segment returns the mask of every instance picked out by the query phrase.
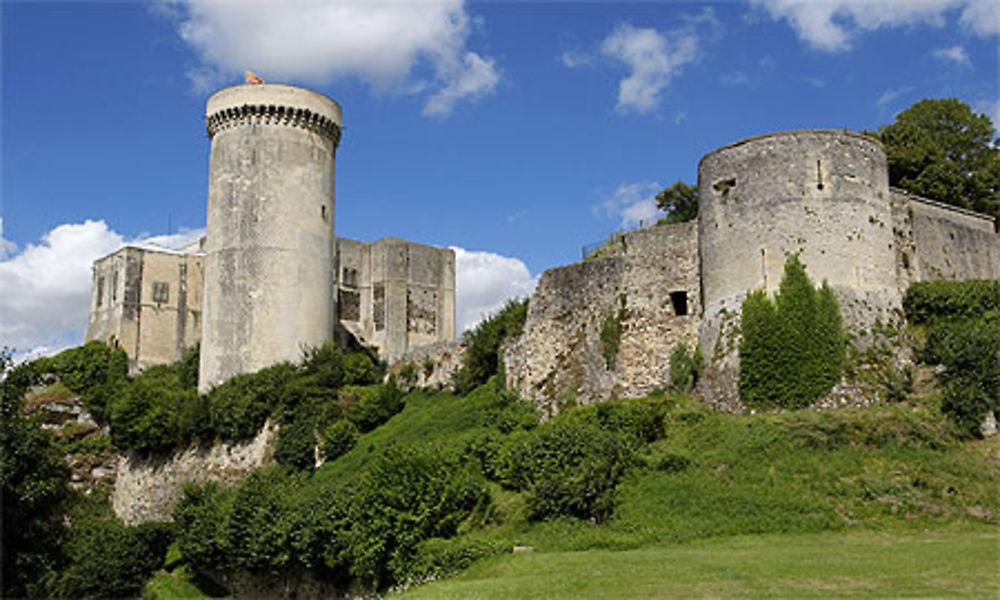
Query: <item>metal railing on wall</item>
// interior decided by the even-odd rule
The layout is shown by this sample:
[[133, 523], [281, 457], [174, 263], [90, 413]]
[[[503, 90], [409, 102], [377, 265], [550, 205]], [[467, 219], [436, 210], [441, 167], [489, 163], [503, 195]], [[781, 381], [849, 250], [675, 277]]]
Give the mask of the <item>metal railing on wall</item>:
[[646, 220], [639, 220], [636, 225], [630, 228], [623, 228], [607, 235], [601, 240], [583, 245], [581, 249], [581, 259], [586, 259], [601, 249], [619, 244], [623, 244], [625, 235], [631, 232], [650, 228], [655, 226], [659, 223], [659, 219], [650, 219]]

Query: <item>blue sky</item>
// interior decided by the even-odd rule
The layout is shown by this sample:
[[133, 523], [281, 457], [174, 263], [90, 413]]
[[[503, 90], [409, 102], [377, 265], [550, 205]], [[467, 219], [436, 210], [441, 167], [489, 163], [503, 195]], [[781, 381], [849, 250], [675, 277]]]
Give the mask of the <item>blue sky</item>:
[[268, 81], [300, 84], [328, 94], [343, 106], [345, 134], [337, 156], [337, 234], [366, 241], [389, 235], [459, 248], [460, 327], [514, 294], [526, 293], [542, 270], [579, 259], [581, 246], [652, 215], [651, 195], [676, 180], [695, 181], [698, 159], [711, 149], [750, 135], [792, 128], [876, 129], [919, 98], [957, 97], [996, 120], [1000, 109], [1000, 7], [989, 0], [858, 1], [760, 0], [722, 3], [478, 2], [224, 2], [186, 0], [175, 2], [4, 2], [2, 6], [2, 211], [0, 344], [50, 348], [79, 342], [86, 323], [90, 260], [126, 242], [152, 238], [167, 242], [204, 226], [209, 143], [204, 131], [204, 101], [213, 89], [241, 82], [242, 69], [251, 69]]

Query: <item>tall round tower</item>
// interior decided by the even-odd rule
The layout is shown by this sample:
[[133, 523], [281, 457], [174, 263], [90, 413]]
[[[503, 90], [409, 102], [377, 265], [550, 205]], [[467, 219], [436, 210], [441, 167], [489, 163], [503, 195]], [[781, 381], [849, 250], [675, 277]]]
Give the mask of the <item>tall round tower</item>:
[[303, 347], [321, 344], [333, 336], [336, 317], [334, 286], [334, 207], [335, 154], [341, 135], [341, 107], [320, 93], [292, 86], [272, 84], [249, 84], [221, 89], [208, 99], [206, 111], [207, 131], [211, 141], [204, 304], [201, 345], [199, 390], [203, 392], [233, 376], [283, 361], [299, 360]]
[[743, 140], [708, 153], [699, 164], [699, 236], [704, 314], [700, 342], [704, 354], [712, 359], [704, 391], [728, 409], [735, 405], [739, 313], [748, 291], [761, 288], [772, 294], [779, 288], [787, 256], [797, 253], [817, 285], [826, 279], [837, 295], [846, 326], [857, 330], [870, 326], [876, 319], [888, 320], [899, 306], [886, 157], [881, 143], [872, 137], [835, 130], [809, 130], [773, 133]]

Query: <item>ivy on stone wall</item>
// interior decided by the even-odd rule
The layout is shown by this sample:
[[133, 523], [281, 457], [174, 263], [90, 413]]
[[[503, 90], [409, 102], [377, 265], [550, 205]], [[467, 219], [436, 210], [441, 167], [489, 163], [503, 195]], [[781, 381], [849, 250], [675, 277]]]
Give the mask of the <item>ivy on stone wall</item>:
[[839, 380], [844, 367], [846, 345], [841, 315], [832, 289], [825, 283], [817, 290], [806, 273], [805, 267], [795, 255], [786, 260], [784, 275], [778, 292], [772, 301], [762, 289], [751, 292], [743, 303], [741, 325], [739, 390], [743, 401], [749, 406], [774, 406], [786, 408], [800, 408], [808, 405], [828, 392]]

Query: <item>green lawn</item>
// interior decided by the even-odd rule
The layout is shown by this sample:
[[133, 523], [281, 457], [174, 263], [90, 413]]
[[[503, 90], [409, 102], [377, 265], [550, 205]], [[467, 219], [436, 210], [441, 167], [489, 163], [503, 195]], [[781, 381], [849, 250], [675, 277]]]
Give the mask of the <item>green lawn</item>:
[[508, 554], [483, 561], [456, 577], [416, 587], [403, 594], [404, 598], [627, 598], [764, 597], [813, 598], [842, 597], [1000, 597], [1000, 530], [990, 525], [956, 525], [927, 531], [885, 532], [861, 531], [727, 537], [625, 551], [600, 550]]

